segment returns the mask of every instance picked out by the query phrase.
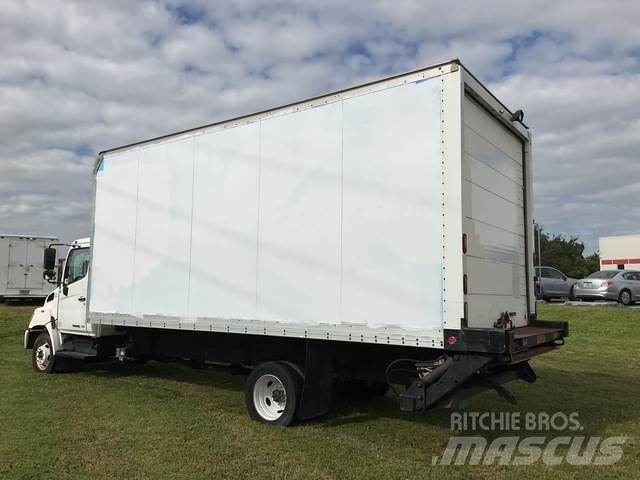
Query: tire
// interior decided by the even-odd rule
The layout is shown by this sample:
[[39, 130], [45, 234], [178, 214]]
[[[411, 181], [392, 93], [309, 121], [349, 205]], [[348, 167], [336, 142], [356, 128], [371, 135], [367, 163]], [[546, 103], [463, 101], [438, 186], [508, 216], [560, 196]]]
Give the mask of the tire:
[[626, 289], [623, 289], [620, 293], [618, 298], [618, 302], [624, 306], [628, 306], [632, 304], [633, 302], [632, 296], [630, 291]]
[[568, 297], [570, 301], [576, 301], [577, 299], [575, 295], [575, 286], [572, 286], [569, 292], [569, 296]]
[[247, 380], [245, 390], [245, 403], [250, 418], [263, 423], [284, 426], [288, 426], [295, 422], [301, 394], [302, 378], [291, 366], [281, 362], [265, 362], [252, 370]]
[[39, 373], [53, 373], [55, 365], [55, 356], [52, 352], [52, 343], [49, 335], [47, 332], [43, 332], [35, 340], [32, 351], [32, 366], [35, 371]]

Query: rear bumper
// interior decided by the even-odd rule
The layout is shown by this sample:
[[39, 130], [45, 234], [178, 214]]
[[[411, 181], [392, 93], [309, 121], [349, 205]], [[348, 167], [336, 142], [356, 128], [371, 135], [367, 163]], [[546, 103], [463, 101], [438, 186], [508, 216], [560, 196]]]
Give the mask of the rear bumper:
[[609, 300], [617, 300], [617, 294], [606, 289], [590, 289], [580, 288], [576, 286], [574, 290], [574, 297], [581, 299]]
[[[445, 330], [445, 349], [450, 351], [463, 352], [497, 354], [501, 360], [510, 363], [517, 361], [522, 361], [555, 348], [564, 344], [564, 338], [569, 335], [568, 323], [563, 321], [552, 321], [532, 320], [528, 326], [505, 329], [496, 328], [482, 329], [467, 328], [459, 330]], [[529, 352], [528, 355], [522, 352]]]
[[400, 409], [407, 412], [422, 411], [437, 405], [448, 406], [455, 405], [457, 401], [488, 389], [494, 389], [502, 396], [512, 401], [516, 400], [502, 385], [507, 382], [518, 379], [533, 383], [536, 379], [535, 373], [527, 362], [532, 357], [549, 352], [564, 344], [564, 339], [569, 334], [567, 321], [544, 321], [532, 320], [528, 326], [508, 329], [477, 329], [445, 330], [446, 360], [427, 374], [418, 376], [400, 397]]

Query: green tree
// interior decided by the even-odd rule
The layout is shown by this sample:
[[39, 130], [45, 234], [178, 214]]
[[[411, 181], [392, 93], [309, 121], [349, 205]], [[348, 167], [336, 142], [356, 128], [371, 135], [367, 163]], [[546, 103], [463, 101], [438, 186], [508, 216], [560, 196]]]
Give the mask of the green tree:
[[583, 271], [584, 272], [583, 277], [585, 277], [594, 272], [600, 270], [600, 261], [599, 252], [597, 251], [592, 254], [584, 258], [584, 262]]
[[[553, 267], [561, 271], [570, 277], [577, 278], [583, 278], [600, 269], [600, 261], [598, 251], [585, 257], [584, 254], [584, 243], [580, 241], [578, 237], [572, 236], [568, 237], [558, 234], [551, 235], [545, 232], [542, 227], [538, 227], [540, 230], [540, 239], [539, 241], [541, 253], [542, 265]], [[536, 265], [538, 265], [537, 251], [538, 245], [538, 239], [536, 236]]]

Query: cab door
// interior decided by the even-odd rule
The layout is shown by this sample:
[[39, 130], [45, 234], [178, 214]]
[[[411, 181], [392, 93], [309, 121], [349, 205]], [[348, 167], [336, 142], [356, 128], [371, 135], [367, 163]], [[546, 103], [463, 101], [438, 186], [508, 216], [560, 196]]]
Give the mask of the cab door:
[[74, 248], [70, 250], [66, 263], [63, 278], [63, 283], [59, 297], [58, 308], [58, 328], [62, 331], [76, 333], [87, 333], [86, 310], [87, 278], [87, 274], [89, 262], [89, 248]]

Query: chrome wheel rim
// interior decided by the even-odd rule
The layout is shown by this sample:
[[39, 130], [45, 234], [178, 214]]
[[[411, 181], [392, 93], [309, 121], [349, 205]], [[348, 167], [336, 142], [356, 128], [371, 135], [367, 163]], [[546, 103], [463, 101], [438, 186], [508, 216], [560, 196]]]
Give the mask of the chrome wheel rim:
[[44, 342], [36, 348], [35, 357], [37, 367], [41, 370], [46, 370], [50, 362], [51, 356], [51, 350], [50, 346], [48, 342]]
[[281, 417], [286, 407], [287, 398], [286, 391], [282, 382], [279, 378], [271, 374], [266, 374], [258, 378], [254, 386], [253, 393], [253, 397], [254, 405], [258, 414], [264, 419], [268, 421], [275, 421]]

